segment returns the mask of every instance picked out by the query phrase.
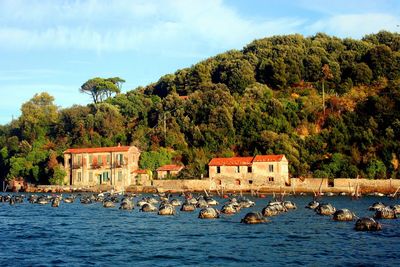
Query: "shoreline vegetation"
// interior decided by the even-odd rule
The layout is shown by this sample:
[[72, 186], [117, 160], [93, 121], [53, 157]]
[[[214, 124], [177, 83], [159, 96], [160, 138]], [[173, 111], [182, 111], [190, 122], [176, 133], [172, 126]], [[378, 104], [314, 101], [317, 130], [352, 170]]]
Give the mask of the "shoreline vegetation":
[[335, 177], [364, 177], [370, 179], [372, 184], [379, 179], [400, 179], [400, 143], [397, 138], [400, 134], [400, 34], [382, 31], [357, 40], [348, 38], [342, 39], [322, 33], [307, 37], [298, 34], [269, 37], [253, 41], [241, 50], [232, 50], [209, 58], [191, 66], [161, 77], [157, 82], [122, 93], [123, 78], [91, 78], [81, 86], [80, 91], [89, 94], [94, 102], [85, 106], [77, 105], [61, 109], [54, 104], [54, 97], [45, 92], [36, 95], [21, 106], [21, 116], [5, 125], [0, 125], [0, 181], [7, 181], [22, 177], [27, 183], [61, 185], [66, 174], [63, 165], [63, 152], [69, 148], [116, 146], [116, 144], [137, 146], [142, 152], [138, 168], [153, 171], [164, 164], [175, 164], [184, 166], [177, 179], [208, 177], [207, 165], [211, 158], [224, 157], [284, 154], [289, 162], [290, 177], [326, 177], [335, 181]]

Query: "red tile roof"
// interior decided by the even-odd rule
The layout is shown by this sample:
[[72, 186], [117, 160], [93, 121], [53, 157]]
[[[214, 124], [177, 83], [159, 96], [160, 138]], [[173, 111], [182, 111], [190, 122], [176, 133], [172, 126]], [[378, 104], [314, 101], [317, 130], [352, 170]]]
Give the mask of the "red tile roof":
[[157, 171], [179, 171], [184, 168], [182, 167], [184, 166], [171, 164], [169, 165], [165, 165], [158, 168], [157, 167]]
[[208, 165], [211, 166], [251, 166], [251, 165], [253, 158], [254, 157], [233, 157], [229, 158], [212, 158]]
[[147, 170], [138, 169], [134, 171], [133, 172], [133, 173], [142, 174], [147, 174]]
[[281, 161], [284, 156], [285, 155], [256, 155], [253, 160], [253, 162], [274, 162]]
[[129, 150], [130, 146], [117, 146], [115, 147], [107, 147], [89, 148], [73, 148], [67, 149], [64, 153], [78, 154], [83, 153], [96, 153], [115, 152], [126, 152]]
[[251, 166], [253, 162], [274, 162], [281, 161], [284, 156], [285, 155], [258, 155], [254, 157], [242, 157], [220, 158], [212, 158], [208, 165], [211, 166]]

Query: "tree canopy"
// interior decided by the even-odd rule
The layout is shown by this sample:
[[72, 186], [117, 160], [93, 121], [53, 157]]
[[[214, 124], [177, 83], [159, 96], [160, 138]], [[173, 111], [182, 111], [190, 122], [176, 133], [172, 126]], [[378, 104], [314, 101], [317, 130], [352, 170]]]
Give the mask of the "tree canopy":
[[97, 104], [112, 96], [114, 94], [119, 94], [121, 91], [121, 84], [126, 81], [118, 77], [108, 78], [106, 79], [97, 77], [88, 80], [80, 87], [80, 92], [85, 93], [91, 95], [95, 104]]

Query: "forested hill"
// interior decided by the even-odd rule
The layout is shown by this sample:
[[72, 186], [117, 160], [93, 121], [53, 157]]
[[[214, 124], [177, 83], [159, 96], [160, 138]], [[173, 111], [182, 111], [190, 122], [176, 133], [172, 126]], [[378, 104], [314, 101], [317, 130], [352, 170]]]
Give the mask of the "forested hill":
[[400, 134], [400, 38], [399, 33], [381, 32], [365, 36], [362, 40], [342, 39], [321, 34], [306, 38], [301, 35], [276, 36], [253, 41], [240, 51], [232, 50], [162, 77], [156, 83], [124, 93], [119, 93], [118, 86], [123, 79], [91, 79], [81, 87], [82, 92], [93, 93], [106, 92], [96, 99], [96, 104], [77, 106], [59, 110], [53, 103], [53, 98], [45, 93], [35, 96], [21, 107], [22, 115], [16, 120], [0, 128], [0, 163], [1, 177], [8, 178], [22, 176], [32, 181], [57, 183], [63, 171], [56, 163], [62, 161], [62, 151], [69, 147], [82, 147], [111, 146], [119, 143], [136, 145], [142, 150], [141, 167], [155, 169], [161, 164], [173, 162], [182, 163], [187, 166], [181, 177], [192, 177], [207, 176], [207, 164], [210, 158], [217, 156], [243, 156], [259, 154], [285, 154], [290, 162], [290, 176], [340, 177], [399, 178]]

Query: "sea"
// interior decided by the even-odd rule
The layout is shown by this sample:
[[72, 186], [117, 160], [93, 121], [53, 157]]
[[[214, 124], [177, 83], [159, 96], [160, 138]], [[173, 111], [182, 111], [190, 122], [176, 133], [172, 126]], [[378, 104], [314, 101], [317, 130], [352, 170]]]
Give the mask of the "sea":
[[[269, 222], [255, 225], [247, 225], [240, 222], [247, 212], [254, 211], [261, 211], [273, 197], [259, 198], [247, 196], [257, 204], [234, 215], [221, 215], [219, 219], [207, 220], [198, 218], [199, 210], [192, 212], [180, 212], [178, 207], [176, 216], [161, 216], [156, 213], [140, 212], [137, 206], [133, 211], [119, 210], [117, 204], [115, 208], [104, 208], [101, 203], [82, 205], [78, 199], [72, 204], [63, 203], [57, 208], [52, 208], [51, 204], [45, 205], [32, 204], [27, 201], [13, 205], [6, 203], [0, 203], [0, 266], [400, 266], [400, 219], [380, 220], [383, 228], [380, 232], [359, 232], [354, 230], [355, 222], [334, 222], [331, 217], [318, 215], [305, 207], [312, 200], [312, 196], [287, 196], [284, 200], [291, 200], [297, 205], [297, 209], [269, 218]], [[354, 212], [358, 217], [373, 216], [374, 212], [368, 210], [369, 205], [380, 201], [387, 205], [400, 204], [400, 200], [383, 197], [366, 196], [354, 201], [348, 196], [322, 197], [321, 202], [330, 203], [338, 209], [347, 208]], [[216, 197], [220, 207], [228, 200]], [[137, 196], [135, 202], [144, 196]], [[173, 197], [183, 200], [179, 195]]]

